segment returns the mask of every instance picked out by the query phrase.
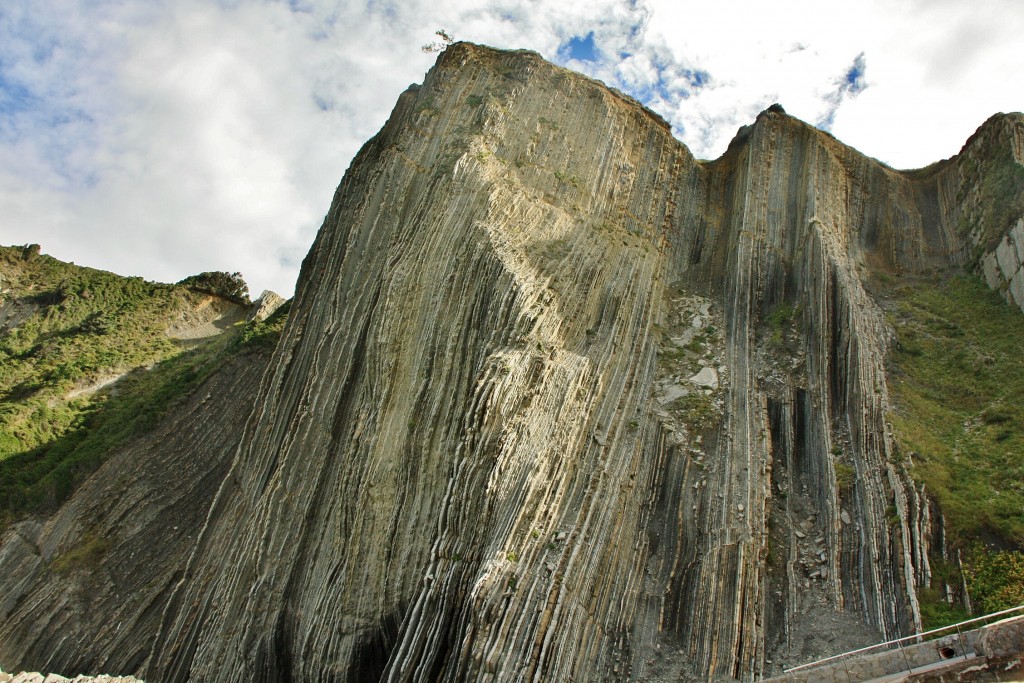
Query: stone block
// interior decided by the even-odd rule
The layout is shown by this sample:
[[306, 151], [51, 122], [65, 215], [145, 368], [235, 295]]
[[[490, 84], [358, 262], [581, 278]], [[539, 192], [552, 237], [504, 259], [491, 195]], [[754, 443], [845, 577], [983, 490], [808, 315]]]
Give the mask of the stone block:
[[982, 268], [987, 284], [990, 289], [998, 289], [1001, 283], [1001, 275], [996, 257], [994, 252], [990, 252], [983, 257], [982, 262]]
[[1020, 266], [1020, 262], [1017, 257], [1016, 249], [1007, 235], [1000, 243], [995, 252], [999, 267], [1002, 272], [1004, 278], [1010, 278], [1016, 273]]
[[990, 659], [1020, 655], [1024, 650], [1024, 617], [1017, 617], [998, 622], [984, 628], [978, 640], [976, 647], [977, 653]]
[[1008, 292], [1014, 303], [1023, 309], [1024, 309], [1024, 269], [1019, 269], [1010, 282], [1009, 288]]

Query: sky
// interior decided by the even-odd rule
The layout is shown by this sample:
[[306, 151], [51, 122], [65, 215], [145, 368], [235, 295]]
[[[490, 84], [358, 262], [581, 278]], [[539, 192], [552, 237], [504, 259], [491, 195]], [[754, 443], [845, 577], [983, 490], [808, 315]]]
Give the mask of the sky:
[[358, 148], [384, 124], [399, 94], [411, 83], [419, 83], [437, 56], [420, 50], [442, 28], [458, 40], [539, 51], [547, 59], [602, 80], [641, 100], [672, 123], [674, 134], [700, 158], [719, 157], [736, 131], [772, 103], [897, 169], [917, 167], [954, 155], [978, 126], [996, 111], [1024, 111], [1024, 0], [774, 0], [362, 0], [4, 0], [0, 6], [0, 244], [40, 243], [44, 252], [63, 260], [168, 283], [207, 270], [241, 271], [254, 295], [267, 288], [290, 297], [300, 264], [327, 211], [334, 191]]

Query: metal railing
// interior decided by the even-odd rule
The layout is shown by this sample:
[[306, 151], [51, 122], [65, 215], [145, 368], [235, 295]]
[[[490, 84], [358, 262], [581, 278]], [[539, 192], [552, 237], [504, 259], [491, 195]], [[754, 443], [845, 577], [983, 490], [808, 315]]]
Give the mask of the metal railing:
[[[895, 645], [902, 650], [903, 643], [911, 641], [922, 642], [923, 637], [946, 631], [956, 630], [959, 638], [963, 656], [967, 656], [966, 646], [964, 646], [962, 626], [988, 620], [992, 618], [1007, 615], [1018, 612], [1024, 613], [1024, 605], [992, 613], [935, 629], [853, 650], [783, 670], [785, 674], [823, 665], [824, 664], [841, 660], [850, 656], [864, 654], [871, 651]], [[913, 667], [908, 663], [908, 671], [912, 671]]]

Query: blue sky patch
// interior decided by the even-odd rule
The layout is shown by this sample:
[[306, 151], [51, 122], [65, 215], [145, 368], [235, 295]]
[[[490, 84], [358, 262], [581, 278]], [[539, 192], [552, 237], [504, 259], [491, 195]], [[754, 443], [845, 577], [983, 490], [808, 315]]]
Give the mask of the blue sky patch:
[[865, 79], [866, 63], [865, 53], [862, 52], [856, 56], [851, 65], [842, 76], [834, 81], [835, 89], [822, 98], [826, 108], [819, 116], [815, 124], [819, 128], [829, 132], [834, 124], [838, 109], [847, 99], [855, 97], [868, 86]]
[[0, 116], [7, 117], [14, 113], [25, 111], [37, 106], [38, 98], [25, 86], [8, 78], [1, 68], [0, 70]]
[[294, 13], [312, 14], [314, 8], [312, 4], [303, 0], [288, 0], [289, 10]]
[[95, 121], [88, 112], [51, 92], [14, 79], [0, 64], [0, 143], [9, 144], [26, 143], [63, 183], [72, 187], [87, 188], [96, 184], [98, 176], [88, 163], [88, 155], [81, 153], [96, 143], [91, 134]]
[[581, 61], [596, 61], [597, 57], [597, 51], [594, 42], [594, 34], [592, 30], [584, 37], [574, 36], [570, 40], [559, 47], [559, 53], [565, 54], [568, 59], [573, 59]]
[[710, 80], [710, 73], [706, 71], [697, 69], [693, 70], [686, 69], [684, 72], [693, 88], [698, 89], [706, 85]]
[[844, 77], [846, 91], [851, 95], [856, 95], [865, 89], [867, 84], [864, 79], [866, 64], [865, 53], [861, 52], [856, 58]]
[[331, 102], [325, 97], [317, 93], [313, 93], [313, 100], [319, 111], [326, 112], [330, 111], [334, 108]]

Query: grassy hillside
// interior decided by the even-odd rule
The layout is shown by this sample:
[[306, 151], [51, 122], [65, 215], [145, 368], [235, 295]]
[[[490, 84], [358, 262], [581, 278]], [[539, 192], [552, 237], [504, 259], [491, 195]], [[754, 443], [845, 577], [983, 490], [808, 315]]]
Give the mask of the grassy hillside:
[[994, 535], [1015, 546], [1024, 546], [1024, 316], [976, 278], [958, 276], [897, 288], [898, 302], [892, 317], [899, 339], [894, 355], [893, 391], [897, 409], [891, 418], [904, 453], [912, 456], [912, 471], [938, 499], [954, 532], [963, 537], [986, 537]]
[[968, 585], [975, 603], [983, 610], [1006, 608], [1024, 600], [1024, 479], [1024, 316], [974, 276], [946, 275], [886, 287], [893, 303], [888, 313], [899, 340], [891, 356], [890, 377], [895, 410], [890, 416], [902, 457], [909, 460], [909, 471], [938, 501], [948, 524], [953, 543], [964, 551]]
[[266, 323], [228, 327], [224, 333], [202, 341], [180, 341], [168, 336], [168, 327], [201, 323], [197, 313], [217, 297], [184, 286], [155, 283], [68, 264], [38, 253], [38, 248], [0, 247], [0, 504], [0, 528], [26, 514], [55, 508], [102, 462], [108, 452], [132, 436], [150, 429], [158, 418], [204, 378], [224, 354], [271, 344], [284, 319], [284, 311]]

